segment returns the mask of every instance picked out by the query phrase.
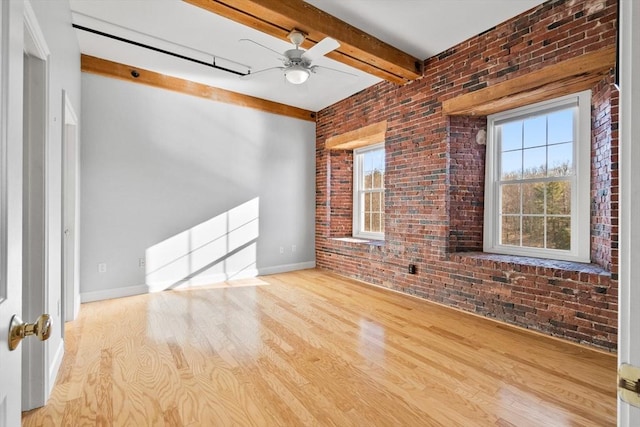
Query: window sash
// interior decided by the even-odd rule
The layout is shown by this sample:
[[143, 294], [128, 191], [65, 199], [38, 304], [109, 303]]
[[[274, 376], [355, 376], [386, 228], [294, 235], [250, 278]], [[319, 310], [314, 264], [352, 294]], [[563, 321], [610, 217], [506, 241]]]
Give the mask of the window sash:
[[[589, 235], [590, 212], [589, 203], [590, 169], [591, 121], [590, 109], [591, 107], [590, 90], [579, 93], [489, 116], [488, 127], [485, 198], [484, 251], [498, 253], [587, 262], [590, 260]], [[566, 175], [550, 176], [539, 176], [526, 178], [522, 175], [517, 179], [503, 179], [501, 163], [503, 153], [499, 138], [498, 127], [508, 123], [548, 114], [574, 107], [573, 122], [573, 172]], [[543, 214], [523, 211], [522, 202], [518, 213], [503, 213], [503, 188], [508, 185], [526, 185], [528, 184], [544, 184], [544, 210]], [[547, 185], [556, 182], [570, 182], [570, 214], [548, 214]], [[548, 229], [549, 225], [548, 218], [569, 218], [571, 234], [569, 249], [559, 249], [547, 247], [549, 243]], [[542, 239], [543, 247], [533, 247], [523, 246], [523, 222], [525, 218], [544, 218], [544, 232], [542, 236], [535, 236]], [[520, 224], [518, 245], [503, 243], [503, 218], [517, 218]], [[539, 146], [548, 148], [554, 145], [549, 143], [547, 130], [545, 144]], [[524, 141], [522, 147], [511, 151], [520, 151], [525, 155]], [[556, 242], [563, 240], [561, 235]], [[548, 154], [545, 162], [549, 163]], [[556, 225], [563, 221], [557, 220]], [[534, 243], [539, 246], [539, 240]], [[521, 168], [525, 168], [523, 161]]]
[[[354, 176], [353, 183], [354, 187], [353, 204], [353, 236], [356, 237], [374, 239], [384, 239], [384, 233], [384, 158], [381, 173], [381, 182], [377, 182], [373, 178], [368, 184], [369, 188], [365, 188], [365, 167], [364, 163], [366, 154], [373, 151], [381, 151], [384, 157], [384, 143], [366, 147], [358, 150], [354, 150]], [[377, 206], [371, 206], [377, 193], [379, 196]], [[369, 200], [370, 204], [368, 207], [365, 202], [367, 195], [370, 195]], [[372, 222], [377, 218], [378, 226], [374, 228]], [[364, 224], [368, 220], [370, 224]], [[371, 231], [377, 229], [381, 231]]]
[[[374, 233], [384, 235], [384, 189], [376, 189], [374, 190], [361, 190], [360, 193], [360, 210], [359, 208], [360, 221], [359, 233]], [[379, 195], [376, 207], [374, 200], [376, 195]], [[367, 195], [369, 195], [369, 206], [366, 201]], [[369, 223], [367, 227], [367, 218]], [[377, 222], [375, 220], [377, 214]]]
[[[551, 234], [549, 229], [558, 227], [562, 220], [568, 219], [571, 225], [571, 199], [568, 204], [568, 211], [563, 211], [562, 207], [554, 206], [553, 200], [549, 200], [551, 186], [547, 184], [568, 184], [569, 190], [569, 199], [575, 188], [575, 182], [574, 177], [549, 178], [512, 181], [502, 181], [498, 183], [499, 207], [499, 241], [499, 245], [529, 248], [571, 250], [571, 242], [558, 245], [558, 241], [563, 242], [567, 239], [561, 229]], [[542, 234], [537, 236], [541, 240], [541, 245], [525, 244], [525, 221], [540, 218], [542, 227]], [[535, 205], [527, 210], [527, 204], [536, 205], [535, 200], [529, 204], [521, 185], [542, 185], [542, 202], [537, 210]], [[503, 186], [518, 186], [517, 211], [505, 210]], [[518, 242], [505, 238], [504, 233], [505, 227], [504, 222], [508, 219], [518, 221]], [[535, 191], [541, 187], [531, 187]]]

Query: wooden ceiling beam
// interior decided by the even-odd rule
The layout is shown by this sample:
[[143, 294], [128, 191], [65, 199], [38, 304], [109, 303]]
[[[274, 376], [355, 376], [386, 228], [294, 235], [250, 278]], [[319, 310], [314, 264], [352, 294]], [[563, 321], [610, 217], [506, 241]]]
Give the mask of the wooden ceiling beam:
[[311, 111], [226, 90], [162, 74], [136, 67], [82, 54], [81, 59], [81, 71], [107, 77], [119, 79], [173, 91], [214, 101], [246, 107], [284, 116], [315, 122], [315, 113]]
[[340, 47], [325, 56], [386, 80], [401, 84], [414, 80], [422, 76], [423, 61], [416, 58], [333, 16], [301, 0], [183, 0], [186, 2], [278, 38], [289, 41], [287, 37], [291, 30], [297, 29], [308, 35], [302, 46], [308, 49], [326, 37], [330, 37], [340, 42]]

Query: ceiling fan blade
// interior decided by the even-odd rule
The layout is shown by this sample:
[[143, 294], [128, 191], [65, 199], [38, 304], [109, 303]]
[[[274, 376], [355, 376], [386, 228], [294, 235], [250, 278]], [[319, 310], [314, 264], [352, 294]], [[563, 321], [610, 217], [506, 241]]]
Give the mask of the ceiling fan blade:
[[249, 39], [241, 39], [238, 41], [243, 42], [249, 42], [272, 52], [276, 54], [281, 60], [285, 60], [287, 59], [282, 53], [263, 45], [253, 40]]
[[303, 53], [302, 57], [310, 61], [319, 58], [336, 49], [340, 46], [339, 42], [329, 37], [326, 37], [314, 46], [308, 50]]
[[310, 68], [313, 73], [317, 73], [318, 71], [327, 70], [332, 72], [339, 73], [350, 76], [351, 77], [358, 78], [360, 77], [356, 74], [336, 69], [324, 66], [314, 66]]
[[241, 79], [248, 79], [258, 74], [264, 73], [269, 71], [278, 70], [283, 71], [286, 69], [283, 67], [272, 67], [253, 72], [249, 72], [248, 74], [240, 76]]

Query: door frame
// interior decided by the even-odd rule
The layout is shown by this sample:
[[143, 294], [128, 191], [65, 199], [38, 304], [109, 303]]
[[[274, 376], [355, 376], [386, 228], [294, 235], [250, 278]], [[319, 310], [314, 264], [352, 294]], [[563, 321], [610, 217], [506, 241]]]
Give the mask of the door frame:
[[[637, 220], [640, 215], [640, 151], [638, 147], [640, 141], [640, 122], [637, 118], [640, 113], [640, 85], [636, 77], [640, 71], [640, 45], [636, 44], [640, 39], [640, 3], [636, 0], [619, 0], [619, 47], [620, 102], [619, 109], [620, 119], [619, 148], [620, 176], [619, 285], [619, 323], [618, 346], [618, 364], [625, 363], [640, 367], [640, 262], [640, 225]], [[640, 426], [640, 408], [635, 408], [618, 398], [618, 425], [622, 427]]]
[[[79, 128], [78, 117], [66, 92], [63, 89], [62, 124], [62, 202], [63, 206], [62, 221], [62, 276], [61, 280], [62, 286], [62, 310], [64, 322], [75, 320], [79, 313], [80, 307], [79, 270], [80, 220], [80, 205], [79, 201], [80, 189], [80, 159]], [[70, 225], [67, 216], [72, 209], [73, 213], [73, 221]], [[69, 172], [73, 175], [72, 179], [68, 176]]]

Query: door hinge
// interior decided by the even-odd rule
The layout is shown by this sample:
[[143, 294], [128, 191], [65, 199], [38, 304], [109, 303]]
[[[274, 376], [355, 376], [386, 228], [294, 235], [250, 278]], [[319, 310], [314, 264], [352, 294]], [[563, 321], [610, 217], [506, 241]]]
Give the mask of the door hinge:
[[640, 367], [638, 367], [623, 363], [619, 366], [618, 375], [618, 396], [625, 402], [636, 407], [640, 407]]

